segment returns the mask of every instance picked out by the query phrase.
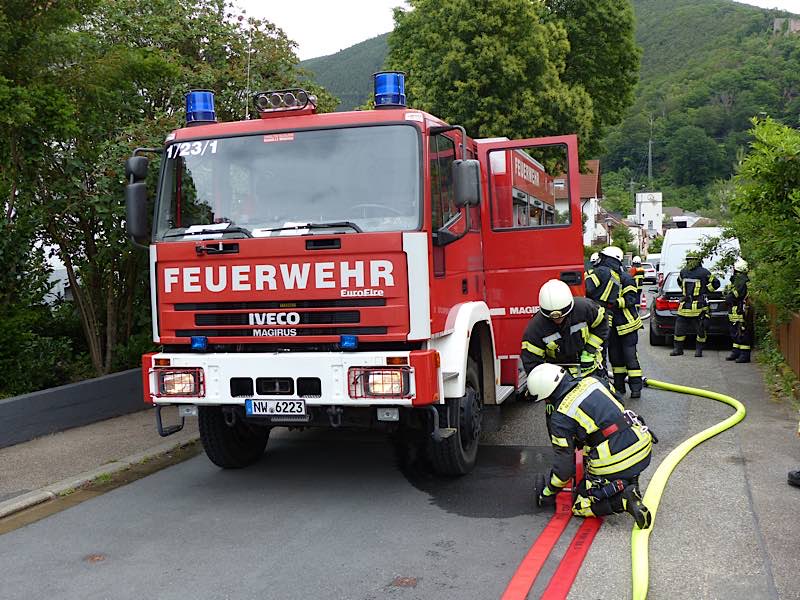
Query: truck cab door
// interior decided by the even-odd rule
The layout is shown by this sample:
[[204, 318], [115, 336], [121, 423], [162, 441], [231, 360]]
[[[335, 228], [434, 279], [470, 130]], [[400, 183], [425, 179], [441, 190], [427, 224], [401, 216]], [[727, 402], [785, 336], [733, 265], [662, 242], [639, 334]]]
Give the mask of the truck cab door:
[[501, 360], [501, 384], [520, 387], [524, 376], [519, 359], [523, 332], [529, 320], [538, 309], [538, 291], [542, 284], [551, 278], [560, 279], [570, 285], [575, 296], [583, 296], [583, 230], [576, 135], [511, 141], [475, 140], [483, 177], [482, 227], [483, 257], [487, 303], [491, 311], [496, 340], [497, 353]]

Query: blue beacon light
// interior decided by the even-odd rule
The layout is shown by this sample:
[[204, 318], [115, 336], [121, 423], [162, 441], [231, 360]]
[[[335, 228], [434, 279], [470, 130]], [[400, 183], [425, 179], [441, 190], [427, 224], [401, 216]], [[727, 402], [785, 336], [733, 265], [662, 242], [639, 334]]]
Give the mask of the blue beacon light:
[[208, 338], [205, 336], [191, 336], [191, 349], [195, 351], [205, 351], [208, 346]]
[[216, 122], [216, 115], [214, 105], [214, 93], [209, 90], [193, 90], [186, 94], [186, 121], [188, 125]]
[[401, 72], [378, 72], [373, 75], [374, 79], [374, 100], [376, 108], [387, 107], [406, 107], [406, 100], [404, 80], [405, 74]]
[[356, 335], [350, 335], [344, 334], [340, 336], [340, 348], [343, 350], [353, 350], [357, 348], [358, 344], [358, 339]]

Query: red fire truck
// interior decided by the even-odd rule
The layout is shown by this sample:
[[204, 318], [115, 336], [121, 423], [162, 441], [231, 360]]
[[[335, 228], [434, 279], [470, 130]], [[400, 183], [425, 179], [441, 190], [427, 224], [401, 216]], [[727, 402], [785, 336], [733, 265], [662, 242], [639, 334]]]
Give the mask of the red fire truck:
[[[315, 99], [303, 90], [264, 92], [254, 96], [259, 118], [227, 123], [216, 122], [211, 91], [194, 91], [187, 94], [187, 126], [169, 134], [162, 149], [138, 149], [126, 164], [127, 228], [135, 243], [149, 247], [153, 339], [163, 350], [142, 357], [144, 399], [155, 406], [158, 431], [166, 436], [182, 428], [185, 417], [197, 415], [202, 444], [210, 460], [224, 468], [240, 468], [261, 459], [272, 427], [359, 427], [385, 430], [428, 455], [435, 469], [442, 474], [464, 474], [475, 464], [484, 412], [513, 396], [525, 381], [518, 357], [523, 329], [536, 308], [537, 290], [546, 279], [561, 278], [581, 293], [583, 258], [578, 185], [577, 141], [574, 136], [521, 140], [468, 138], [463, 128], [405, 106], [402, 73], [376, 74], [376, 110], [316, 114]], [[147, 201], [148, 151], [163, 154], [154, 208]], [[569, 200], [564, 213], [556, 213], [553, 172], [567, 185]], [[180, 421], [165, 426], [160, 409], [177, 404]]]

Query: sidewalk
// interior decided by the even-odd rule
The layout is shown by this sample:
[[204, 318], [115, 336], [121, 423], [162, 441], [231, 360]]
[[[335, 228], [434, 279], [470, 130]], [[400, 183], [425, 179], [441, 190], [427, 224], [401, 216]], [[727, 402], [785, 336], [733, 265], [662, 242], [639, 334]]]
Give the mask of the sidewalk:
[[[139, 460], [162, 453], [197, 438], [197, 419], [187, 418], [184, 430], [166, 438], [160, 437], [156, 429], [154, 412], [150, 409], [38, 438], [31, 441], [0, 449], [0, 508], [12, 501], [32, 492], [68, 479], [90, 474], [97, 476], [96, 470], [107, 465], [101, 472], [124, 468], [124, 465], [109, 465], [133, 456]], [[165, 412], [165, 418], [173, 422], [174, 416]]]

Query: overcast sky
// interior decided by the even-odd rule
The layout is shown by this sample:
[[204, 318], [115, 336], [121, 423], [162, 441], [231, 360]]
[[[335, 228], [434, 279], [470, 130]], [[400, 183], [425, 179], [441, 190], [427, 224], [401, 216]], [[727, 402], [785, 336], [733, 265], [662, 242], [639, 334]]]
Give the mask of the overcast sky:
[[[297, 54], [301, 60], [332, 54], [365, 40], [387, 32], [393, 29], [392, 8], [396, 6], [405, 6], [404, 0], [308, 0], [304, 1], [248, 0], [235, 0], [249, 15], [267, 19], [281, 28], [288, 36], [298, 44]], [[768, 8], [779, 8], [800, 14], [800, 0], [736, 0], [745, 3]]]

